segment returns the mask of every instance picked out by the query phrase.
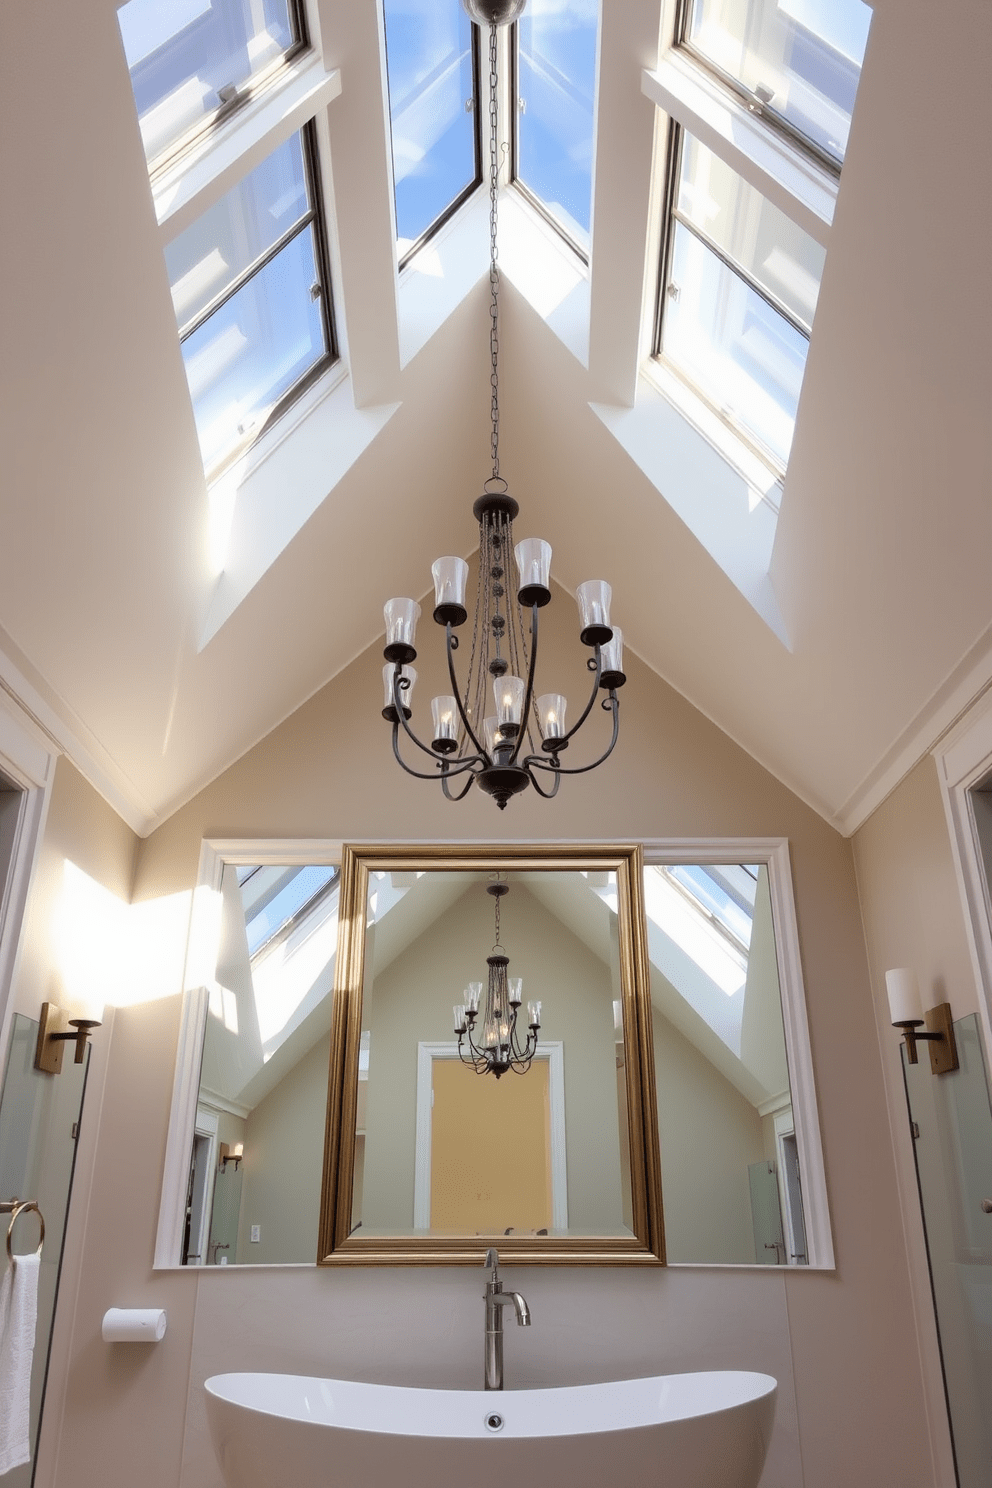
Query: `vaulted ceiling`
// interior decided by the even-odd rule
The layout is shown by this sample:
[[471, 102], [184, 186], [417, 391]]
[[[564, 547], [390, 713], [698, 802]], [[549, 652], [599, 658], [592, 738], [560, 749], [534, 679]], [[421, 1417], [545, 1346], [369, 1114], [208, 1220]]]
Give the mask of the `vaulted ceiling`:
[[[156, 217], [113, 0], [36, 0], [6, 11], [0, 115], [4, 224], [0, 286], [0, 672], [126, 818], [145, 833], [258, 740], [378, 637], [385, 597], [428, 590], [433, 557], [474, 547], [470, 503], [487, 471], [487, 310], [482, 277], [401, 367], [379, 35], [370, 0], [317, 0], [315, 19], [326, 68], [340, 69], [341, 95], [326, 108], [332, 156], [335, 287], [358, 405], [388, 407], [378, 432], [209, 639], [206, 618], [223, 580], [210, 565], [208, 503]], [[770, 571], [788, 645], [760, 617], [589, 406], [618, 400], [607, 329], [627, 311], [612, 298], [621, 270], [650, 268], [648, 190], [655, 110], [640, 88], [670, 21], [659, 0], [603, 0], [604, 81], [599, 115], [591, 283], [592, 343], [586, 368], [508, 278], [503, 303], [503, 465], [528, 529], [553, 542], [555, 578], [568, 589], [595, 573], [612, 580], [617, 618], [632, 649], [771, 771], [842, 828], [852, 830], [992, 676], [992, 437], [992, 297], [988, 285], [988, 144], [992, 11], [985, 0], [878, 0], [843, 173]]]

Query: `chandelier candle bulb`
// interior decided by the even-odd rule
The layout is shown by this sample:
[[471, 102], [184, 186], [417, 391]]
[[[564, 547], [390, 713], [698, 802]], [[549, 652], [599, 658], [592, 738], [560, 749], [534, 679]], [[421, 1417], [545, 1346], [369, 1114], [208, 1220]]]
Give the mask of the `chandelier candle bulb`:
[[885, 976], [892, 1024], [896, 1026], [922, 1024], [924, 1020], [920, 993], [916, 973], [910, 968], [894, 968], [886, 971]]
[[482, 983], [479, 981], [468, 983], [465, 990], [465, 1004], [467, 1011], [471, 1014], [477, 1014], [481, 997], [482, 989]]
[[549, 603], [552, 597], [549, 585], [552, 549], [549, 543], [541, 539], [525, 539], [516, 545], [514, 551], [520, 582], [518, 597], [519, 602], [524, 608], [536, 605], [541, 607]]
[[541, 1009], [542, 1005], [541, 1001], [532, 1001], [527, 1003], [529, 1026], [533, 1029], [539, 1028], [541, 1019]]
[[486, 751], [491, 759], [495, 759], [496, 749], [505, 743], [500, 734], [498, 720], [494, 715], [484, 718], [483, 725], [483, 738]]
[[623, 648], [623, 633], [619, 627], [613, 627], [613, 637], [602, 649], [600, 686], [605, 689], [616, 689], [624, 685], [626, 678], [622, 668]]
[[[387, 664], [383, 669], [384, 704], [381, 715], [390, 722], [397, 722], [398, 718], [394, 704], [394, 679], [396, 672], [395, 664]], [[408, 720], [412, 715], [412, 692], [417, 679], [417, 672], [412, 666], [403, 666], [400, 670], [400, 680], [408, 683], [408, 686], [399, 688], [404, 715]]]
[[613, 636], [609, 615], [612, 593], [611, 586], [604, 580], [589, 580], [579, 585], [576, 594], [581, 626], [580, 639], [584, 645], [605, 645]]
[[453, 695], [441, 695], [434, 698], [431, 705], [434, 729], [433, 748], [436, 752], [444, 754], [453, 753], [457, 747], [459, 724], [457, 701]]
[[508, 978], [509, 1002], [510, 1008], [517, 1008], [521, 1005], [522, 999], [522, 983], [523, 979], [519, 977]]
[[383, 653], [387, 661], [406, 663], [412, 662], [417, 655], [414, 645], [416, 626], [421, 614], [421, 608], [417, 602], [408, 598], [393, 598], [386, 603], [384, 610], [387, 643]]
[[453, 1005], [454, 1025], [454, 1030], [457, 1034], [461, 1034], [465, 1033], [467, 1028], [466, 1017], [466, 1010], [465, 1005]]
[[565, 696], [558, 694], [545, 694], [536, 699], [540, 730], [546, 745], [562, 739], [565, 731], [564, 722], [567, 703]]
[[496, 722], [504, 736], [516, 734], [520, 726], [525, 689], [525, 684], [522, 678], [509, 675], [494, 679], [493, 688], [496, 707]]
[[437, 559], [431, 567], [435, 588], [435, 606], [432, 617], [440, 624], [445, 625], [449, 623], [455, 626], [463, 624], [467, 618], [465, 598], [469, 567], [463, 558], [450, 556]]

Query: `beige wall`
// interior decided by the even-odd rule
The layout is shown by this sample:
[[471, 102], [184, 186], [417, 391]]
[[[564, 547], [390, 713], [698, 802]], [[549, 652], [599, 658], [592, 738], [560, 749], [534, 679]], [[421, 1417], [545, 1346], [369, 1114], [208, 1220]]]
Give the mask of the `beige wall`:
[[753, 1263], [755, 1258], [747, 1165], [765, 1157], [761, 1119], [753, 1106], [717, 1071], [701, 1053], [655, 1010], [653, 1024], [667, 1252], [670, 1263]]
[[[381, 660], [373, 648], [141, 845], [135, 895], [145, 901], [192, 886], [203, 835], [496, 840], [783, 835], [790, 841], [837, 1265], [837, 1272], [543, 1269], [513, 1276], [530, 1301], [536, 1323], [507, 1345], [509, 1380], [532, 1384], [701, 1367], [767, 1368], [781, 1380], [777, 1424], [762, 1488], [867, 1488], [881, 1482], [924, 1488], [932, 1482], [910, 1290], [850, 845], [685, 701], [630, 657], [621, 743], [608, 767], [565, 783], [555, 803], [520, 797], [501, 813], [480, 796], [452, 806], [396, 770], [379, 712]], [[279, 1367], [366, 1377], [455, 1383], [476, 1378], [481, 1309], [475, 1275], [446, 1268], [421, 1271], [211, 1269], [199, 1275], [151, 1272], [180, 1007], [179, 996], [118, 1015], [100, 1118], [99, 1145], [80, 1244], [84, 1281], [75, 1298], [58, 1488], [98, 1481], [107, 1488], [216, 1488], [220, 1480], [205, 1433], [200, 1386], [205, 1374], [219, 1368]], [[171, 1317], [166, 1341], [147, 1354], [107, 1349], [98, 1336], [103, 1308], [119, 1303], [167, 1305]], [[560, 649], [549, 629], [544, 676], [577, 693], [586, 676], [577, 648]], [[428, 676], [417, 705], [423, 714], [432, 691]]]
[[[942, 1410], [943, 1389], [929, 1291], [928, 1259], [917, 1195], [917, 1181], [897, 1032], [890, 1026], [884, 976], [886, 968], [909, 965], [917, 971], [924, 1008], [948, 1000], [955, 1020], [977, 1010], [978, 998], [936, 766], [930, 757], [919, 764], [855, 835], [854, 848], [875, 1007], [881, 1045], [894, 1153], [905, 1217], [905, 1241], [918, 1299], [915, 1319], [926, 1364], [924, 1376], [931, 1410], [938, 1419]], [[914, 1080], [914, 1111], [922, 1127], [921, 1173], [930, 1179], [930, 1256], [939, 1301], [948, 1380], [958, 1406], [958, 1453], [966, 1481], [983, 1481], [988, 1469], [975, 1455], [985, 1453], [979, 1420], [988, 1403], [975, 1400], [967, 1328], [961, 1303], [951, 1198], [939, 1194], [939, 1164], [927, 1158], [939, 1129], [937, 1104], [942, 1094], [929, 1072], [927, 1054], [920, 1050], [926, 1078]], [[946, 1482], [954, 1482], [945, 1451], [940, 1464]]]

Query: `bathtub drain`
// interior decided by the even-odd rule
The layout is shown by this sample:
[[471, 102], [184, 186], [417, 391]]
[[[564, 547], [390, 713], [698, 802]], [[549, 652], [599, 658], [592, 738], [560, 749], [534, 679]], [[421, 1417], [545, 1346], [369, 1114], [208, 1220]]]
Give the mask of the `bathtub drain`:
[[503, 1428], [504, 1422], [504, 1418], [499, 1414], [495, 1412], [489, 1412], [485, 1417], [485, 1424], [488, 1430], [492, 1432], [498, 1432]]

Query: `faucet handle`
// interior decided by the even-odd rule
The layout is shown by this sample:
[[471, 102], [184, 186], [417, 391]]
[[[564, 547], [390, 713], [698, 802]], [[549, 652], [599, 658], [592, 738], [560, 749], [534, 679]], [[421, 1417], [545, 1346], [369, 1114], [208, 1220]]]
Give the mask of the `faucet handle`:
[[487, 1249], [484, 1261], [484, 1268], [488, 1269], [492, 1269], [493, 1275], [492, 1279], [494, 1284], [498, 1282], [499, 1276], [499, 1257], [496, 1248], [491, 1247]]

